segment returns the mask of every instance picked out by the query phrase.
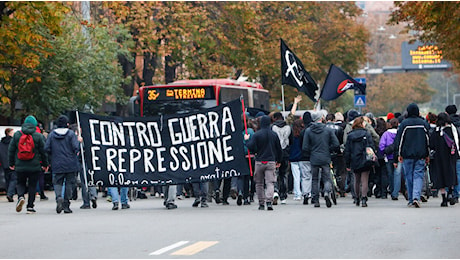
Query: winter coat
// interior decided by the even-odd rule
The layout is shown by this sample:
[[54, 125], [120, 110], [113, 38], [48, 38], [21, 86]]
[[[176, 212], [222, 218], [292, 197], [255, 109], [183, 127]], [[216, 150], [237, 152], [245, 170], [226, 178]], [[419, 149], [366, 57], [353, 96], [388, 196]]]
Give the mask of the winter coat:
[[[457, 185], [456, 162], [459, 157], [458, 148], [458, 142], [459, 138], [458, 133], [455, 139], [454, 137], [451, 124], [443, 128], [437, 127], [430, 137], [430, 142], [429, 146], [431, 150], [434, 150], [433, 158], [430, 159], [430, 176], [433, 183], [433, 188], [440, 189], [438, 188], [451, 187]], [[452, 155], [451, 149], [447, 144], [444, 138], [444, 135], [448, 135], [453, 142], [454, 140], [455, 151]], [[456, 138], [457, 142], [455, 142]]]
[[[26, 123], [22, 125], [22, 126], [20, 131], [16, 131], [9, 145], [8, 150], [9, 165], [15, 167], [15, 172], [40, 172], [42, 167], [48, 167], [48, 158], [46, 153], [44, 149], [44, 136], [40, 133], [36, 132], [36, 126], [30, 123]], [[33, 159], [29, 160], [20, 160], [17, 155], [18, 151], [18, 146], [19, 140], [21, 136], [22, 136], [21, 130], [24, 134], [29, 134], [32, 136], [34, 143], [34, 155]]]
[[278, 136], [280, 141], [280, 144], [283, 151], [283, 156], [286, 160], [289, 156], [290, 146], [292, 142], [293, 137], [292, 130], [291, 126], [287, 124], [284, 120], [278, 120], [273, 123], [273, 124], [271, 128]]
[[362, 128], [358, 128], [351, 131], [348, 135], [347, 141], [345, 145], [344, 157], [346, 165], [346, 167], [351, 169], [355, 172], [360, 172], [370, 170], [370, 167], [364, 165], [366, 161], [365, 155], [365, 151], [366, 147], [371, 147], [375, 150], [374, 143], [371, 135], [366, 129]]
[[247, 147], [251, 152], [256, 154], [255, 159], [257, 161], [270, 161], [281, 162], [283, 158], [282, 151], [279, 138], [277, 134], [270, 129], [270, 117], [266, 116], [262, 116], [260, 123], [260, 130], [256, 131], [252, 138], [247, 141]]
[[303, 150], [310, 154], [310, 159], [311, 165], [320, 166], [329, 164], [331, 161], [331, 153], [336, 152], [340, 149], [340, 145], [338, 140], [333, 130], [325, 126], [325, 124], [319, 123], [313, 123], [305, 132], [302, 147]]
[[8, 149], [10, 141], [11, 143], [12, 137], [7, 135], [8, 136], [3, 137], [0, 142], [0, 160], [1, 166], [5, 169], [9, 168]]
[[398, 128], [398, 130], [394, 141], [395, 143], [395, 147], [394, 158], [398, 158], [398, 156], [402, 156], [405, 159], [415, 159], [419, 160], [428, 157], [429, 153], [428, 144], [429, 146], [429, 135], [428, 135], [430, 127], [428, 123], [424, 120], [418, 116], [412, 115], [402, 121]]
[[49, 154], [51, 163], [51, 169], [54, 174], [76, 172], [80, 171], [77, 155], [80, 150], [80, 144], [75, 133], [67, 128], [59, 128], [52, 131], [49, 135], [46, 142], [45, 147], [46, 152]]
[[393, 160], [394, 158], [393, 153], [387, 154], [384, 152], [385, 148], [386, 148], [394, 143], [394, 140], [396, 136], [397, 130], [396, 128], [391, 128], [384, 132], [381, 138], [380, 139], [379, 148], [380, 152], [386, 156], [388, 160]]

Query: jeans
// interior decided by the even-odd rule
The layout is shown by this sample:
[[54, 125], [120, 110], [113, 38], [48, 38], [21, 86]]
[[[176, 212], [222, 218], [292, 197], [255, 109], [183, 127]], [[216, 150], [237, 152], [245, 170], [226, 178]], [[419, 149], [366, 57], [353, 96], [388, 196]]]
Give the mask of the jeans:
[[164, 205], [170, 204], [174, 204], [175, 199], [177, 192], [177, 185], [163, 185], [162, 188], [164, 196]]
[[[64, 201], [63, 206], [67, 208], [70, 204], [70, 200], [72, 196], [73, 187], [74, 187], [76, 182], [75, 177], [75, 172], [70, 172], [66, 173], [53, 173], [53, 184], [55, 192], [56, 200], [57, 201], [58, 199], [63, 197]], [[63, 189], [64, 183], [65, 181], [65, 186]], [[61, 195], [64, 194], [64, 196]]]
[[413, 199], [420, 200], [421, 193], [423, 185], [424, 172], [425, 168], [425, 159], [404, 159], [402, 164], [403, 164], [405, 176], [406, 185], [408, 196], [409, 203], [413, 203]]
[[293, 187], [294, 197], [301, 197], [302, 193], [301, 192], [300, 184], [301, 186], [301, 181], [300, 177], [301, 173], [301, 162], [291, 162], [291, 170], [293, 178]]
[[330, 170], [330, 166], [331, 165], [327, 164], [325, 165], [312, 165], [312, 171], [311, 169], [312, 175], [312, 201], [319, 201], [320, 177], [324, 185], [324, 195], [328, 197], [330, 193], [332, 188], [332, 182]]
[[[256, 187], [256, 191], [259, 202], [259, 205], [264, 205], [265, 202], [270, 203], [274, 202], [273, 201], [274, 189], [274, 185], [276, 181], [276, 173], [275, 175], [276, 164], [273, 160], [266, 163], [259, 162], [258, 160], [255, 164], [255, 169], [254, 178]], [[264, 189], [264, 182], [265, 180], [266, 189]]]
[[460, 190], [460, 159], [456, 161], [456, 171], [458, 184], [455, 186], [454, 187], [453, 197], [456, 198], [460, 197], [459, 196]]
[[250, 179], [250, 175], [243, 175], [238, 177], [237, 178], [237, 185], [238, 195], [242, 195], [244, 200], [248, 199], [249, 193], [249, 187]]
[[26, 185], [28, 182], [28, 201], [27, 208], [33, 208], [34, 206], [35, 196], [37, 183], [39, 176], [40, 171], [36, 171], [38, 172], [16, 172], [17, 176], [17, 188], [18, 198], [23, 197], [25, 193], [26, 189]]
[[208, 182], [201, 182], [199, 183], [193, 183], [192, 185], [194, 193], [195, 198], [196, 200], [200, 200], [203, 203], [207, 201], [208, 192], [209, 190], [209, 186]]
[[393, 186], [392, 195], [391, 193], [392, 198], [398, 198], [399, 194], [399, 192], [401, 189], [401, 183], [403, 166], [401, 162], [398, 162], [397, 166], [395, 169], [394, 166], [393, 162], [392, 165], [393, 169], [394, 167], [393, 174]]
[[109, 191], [111, 198], [112, 196], [112, 202], [114, 203], [118, 203], [121, 199], [121, 204], [128, 204], [128, 195], [129, 187], [120, 187], [120, 194], [118, 191], [118, 187], [108, 187], [108, 191]]
[[8, 168], [6, 168], [5, 170], [4, 168], [5, 180], [6, 184], [7, 196], [11, 197], [11, 198], [16, 194], [17, 176], [15, 171]]
[[302, 195], [304, 196], [311, 197], [312, 185], [312, 180], [311, 165], [310, 161], [301, 161], [300, 164], [301, 183]]

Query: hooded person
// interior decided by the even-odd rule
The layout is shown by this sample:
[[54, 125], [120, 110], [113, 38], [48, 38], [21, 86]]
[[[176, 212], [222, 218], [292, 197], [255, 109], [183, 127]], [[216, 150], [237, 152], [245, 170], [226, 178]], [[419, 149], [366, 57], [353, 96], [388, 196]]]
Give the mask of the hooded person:
[[[283, 159], [280, 141], [277, 134], [270, 129], [271, 118], [265, 115], [261, 117], [260, 128], [249, 140], [249, 135], [245, 134], [244, 138], [247, 142], [247, 148], [251, 151], [255, 153], [255, 169], [254, 178], [256, 185], [256, 191], [259, 203], [259, 210], [264, 210], [266, 205], [268, 210], [273, 210], [273, 203], [274, 187], [276, 180], [276, 176], [275, 171], [277, 167]], [[264, 182], [266, 186], [266, 192], [264, 188]]]
[[313, 123], [305, 132], [302, 146], [302, 150], [310, 154], [310, 158], [312, 178], [312, 201], [315, 207], [320, 207], [319, 198], [319, 190], [320, 168], [321, 170], [321, 179], [324, 185], [324, 196], [328, 209], [332, 205], [329, 196], [332, 189], [332, 181], [330, 173], [331, 152], [336, 152], [339, 150], [340, 146], [339, 142], [333, 130], [326, 127], [326, 125], [322, 123], [323, 116], [323, 112], [313, 112], [311, 115]]
[[[16, 207], [16, 212], [21, 212], [25, 201], [24, 195], [26, 191], [26, 186], [28, 186], [28, 192], [27, 213], [31, 214], [36, 212], [34, 208], [35, 197], [37, 184], [40, 172], [48, 167], [48, 159], [44, 147], [44, 136], [36, 131], [36, 127], [38, 123], [35, 117], [29, 114], [25, 119], [20, 131], [16, 131], [8, 147], [9, 168], [16, 171], [18, 200]], [[18, 158], [18, 153], [23, 149], [24, 145], [19, 146], [19, 142], [21, 138], [30, 140], [29, 135], [33, 142], [33, 146], [31, 153], [32, 158], [28, 160]]]
[[409, 203], [408, 206], [420, 207], [420, 200], [423, 183], [424, 174], [426, 161], [428, 161], [429, 151], [429, 134], [430, 125], [424, 119], [420, 117], [419, 109], [416, 103], [410, 103], [407, 108], [407, 118], [403, 120], [399, 126], [394, 142], [395, 151], [393, 157], [403, 164], [403, 166]]
[[[50, 133], [46, 141], [45, 149], [50, 158], [53, 177], [53, 184], [55, 192], [57, 206], [56, 211], [59, 215], [64, 209], [64, 213], [73, 213], [69, 206], [73, 188], [76, 182], [76, 175], [80, 168], [77, 156], [80, 150], [80, 145], [79, 140], [74, 132], [69, 129], [69, 121], [67, 116], [61, 114], [56, 121], [57, 128]], [[63, 185], [65, 181], [65, 187], [64, 198], [62, 195]]]
[[445, 109], [445, 111], [449, 116], [452, 122], [456, 127], [460, 127], [460, 115], [456, 114], [457, 113], [457, 109], [456, 105], [448, 105]]

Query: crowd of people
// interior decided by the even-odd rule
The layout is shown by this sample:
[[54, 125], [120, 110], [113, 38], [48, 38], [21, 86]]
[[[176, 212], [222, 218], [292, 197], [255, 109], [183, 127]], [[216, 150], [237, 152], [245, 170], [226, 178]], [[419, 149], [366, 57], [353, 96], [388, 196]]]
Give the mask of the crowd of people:
[[[439, 192], [442, 197], [441, 207], [458, 204], [460, 171], [460, 155], [459, 136], [460, 118], [455, 105], [448, 105], [444, 112], [437, 114], [429, 113], [423, 118], [416, 103], [411, 103], [403, 113], [389, 113], [384, 117], [376, 118], [371, 112], [364, 115], [353, 109], [342, 113], [330, 113], [324, 110], [306, 112], [300, 117], [294, 115], [301, 99], [300, 95], [295, 100], [286, 119], [281, 112], [275, 112], [267, 115], [262, 112], [251, 118], [248, 113], [241, 116], [246, 126], [243, 132], [245, 154], [252, 174], [209, 182], [138, 189], [138, 195], [142, 198], [147, 198], [144, 194], [150, 188], [151, 195], [164, 198], [164, 206], [168, 209], [176, 209], [175, 198], [196, 197], [191, 206], [206, 208], [214, 199], [217, 204], [229, 205], [229, 197], [235, 198], [237, 206], [250, 205], [257, 200], [259, 210], [273, 210], [278, 203], [286, 204], [290, 193], [293, 200], [319, 207], [322, 197], [327, 208], [332, 207], [331, 196], [351, 197], [355, 206], [368, 207], [368, 197], [396, 200], [400, 200], [400, 193], [408, 202], [408, 206], [418, 208], [432, 195], [437, 196]], [[20, 131], [15, 132], [10, 128], [5, 129], [5, 136], [0, 143], [0, 160], [5, 172], [7, 201], [12, 202], [17, 193], [16, 211], [20, 213], [26, 203], [24, 195], [28, 192], [27, 213], [35, 213], [35, 197], [38, 188], [42, 199], [47, 200], [39, 181], [45, 171], [51, 170], [56, 203], [56, 213], [72, 213], [70, 207], [71, 201], [75, 196], [77, 177], [80, 176], [82, 201], [81, 209], [97, 208], [98, 187], [88, 186], [82, 167], [80, 152], [82, 140], [75, 125], [70, 126], [68, 117], [62, 115], [55, 122], [55, 128], [48, 134], [38, 127], [38, 122], [34, 116], [27, 116]], [[128, 187], [110, 187], [102, 191], [113, 204], [112, 210], [129, 209]]]

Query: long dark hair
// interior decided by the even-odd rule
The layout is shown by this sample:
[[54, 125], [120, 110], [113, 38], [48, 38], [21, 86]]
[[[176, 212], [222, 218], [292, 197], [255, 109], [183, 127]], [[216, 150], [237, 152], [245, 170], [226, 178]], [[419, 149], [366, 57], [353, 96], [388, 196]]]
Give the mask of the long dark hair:
[[298, 119], [294, 121], [292, 129], [293, 129], [293, 136], [295, 137], [299, 137], [301, 132], [305, 127], [304, 125], [304, 121], [302, 119]]

